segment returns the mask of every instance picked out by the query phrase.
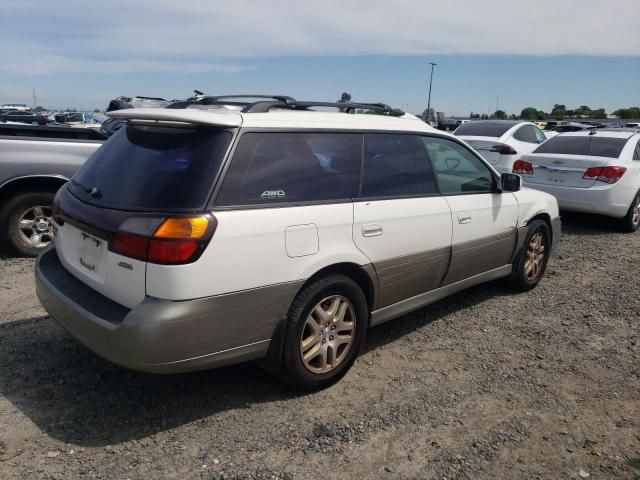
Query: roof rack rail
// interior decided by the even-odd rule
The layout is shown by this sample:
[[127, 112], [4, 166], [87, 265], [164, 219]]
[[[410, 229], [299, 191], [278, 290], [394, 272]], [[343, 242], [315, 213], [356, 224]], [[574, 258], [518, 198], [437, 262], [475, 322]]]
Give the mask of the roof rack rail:
[[176, 101], [166, 107], [172, 109], [180, 109], [198, 105], [203, 106], [209, 105], [232, 106], [241, 107], [242, 113], [263, 113], [273, 109], [308, 110], [313, 107], [322, 107], [335, 108], [342, 112], [349, 113], [354, 113], [358, 110], [372, 111], [392, 116], [401, 116], [406, 113], [402, 110], [393, 108], [383, 103], [349, 102], [298, 101], [293, 97], [282, 95], [245, 94], [225, 95], [205, 95], [198, 91], [194, 91], [195, 95], [185, 100]]
[[261, 101], [246, 105], [241, 112], [246, 113], [260, 113], [267, 112], [273, 108], [282, 109], [307, 110], [312, 107], [323, 107], [336, 108], [345, 113], [354, 113], [358, 110], [370, 110], [393, 116], [401, 116], [406, 113], [402, 110], [393, 108], [383, 103], [339, 102], [303, 101], [298, 101], [290, 97], [285, 97], [287, 101], [282, 101], [276, 97], [271, 97], [275, 100], [267, 101]]

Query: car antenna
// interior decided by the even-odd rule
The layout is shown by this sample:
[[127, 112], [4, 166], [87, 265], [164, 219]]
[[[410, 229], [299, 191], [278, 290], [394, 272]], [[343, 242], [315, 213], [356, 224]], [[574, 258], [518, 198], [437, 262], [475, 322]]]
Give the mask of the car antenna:
[[197, 95], [204, 95], [204, 93], [198, 90], [194, 90], [193, 92]]

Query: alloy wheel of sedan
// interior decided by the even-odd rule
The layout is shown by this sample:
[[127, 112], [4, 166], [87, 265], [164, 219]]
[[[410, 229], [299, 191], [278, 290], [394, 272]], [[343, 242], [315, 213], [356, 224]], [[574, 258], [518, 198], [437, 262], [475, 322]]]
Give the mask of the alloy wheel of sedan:
[[303, 327], [300, 342], [300, 353], [304, 367], [313, 373], [326, 373], [336, 368], [346, 358], [355, 338], [356, 328], [356, 315], [354, 307], [348, 299], [341, 295], [333, 295], [322, 300], [310, 312]]
[[54, 237], [51, 215], [51, 206], [36, 205], [26, 210], [19, 216], [17, 228], [21, 239], [30, 246], [37, 248], [43, 248], [50, 244]]
[[542, 232], [537, 232], [532, 236], [527, 249], [524, 270], [525, 277], [530, 281], [535, 280], [542, 274], [545, 256], [545, 239]]

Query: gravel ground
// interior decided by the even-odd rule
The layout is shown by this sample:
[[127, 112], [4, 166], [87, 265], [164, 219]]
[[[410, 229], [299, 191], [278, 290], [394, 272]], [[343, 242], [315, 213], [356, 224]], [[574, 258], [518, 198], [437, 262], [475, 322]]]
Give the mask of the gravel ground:
[[640, 369], [639, 354], [640, 235], [619, 234], [610, 222], [595, 217], [571, 216], [564, 220], [565, 236], [555, 252], [543, 283], [530, 293], [514, 295], [498, 283], [477, 287], [371, 331], [363, 354], [346, 377], [333, 388], [310, 395], [293, 395], [266, 373], [250, 364], [194, 374], [159, 376], [132, 373], [103, 361], [74, 341], [44, 314], [35, 297], [32, 276], [33, 260], [0, 256], [0, 478], [205, 478], [323, 479], [358, 478], [510, 479], [515, 478], [640, 478]]

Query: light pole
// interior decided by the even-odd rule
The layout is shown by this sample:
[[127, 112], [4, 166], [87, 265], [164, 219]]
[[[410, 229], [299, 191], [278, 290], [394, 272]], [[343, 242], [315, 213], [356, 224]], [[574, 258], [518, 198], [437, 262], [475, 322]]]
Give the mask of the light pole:
[[428, 101], [427, 112], [427, 123], [430, 124], [429, 118], [430, 112], [430, 104], [431, 96], [432, 84], [434, 68], [437, 64], [432, 62], [428, 62], [431, 66], [430, 82], [429, 87]]

